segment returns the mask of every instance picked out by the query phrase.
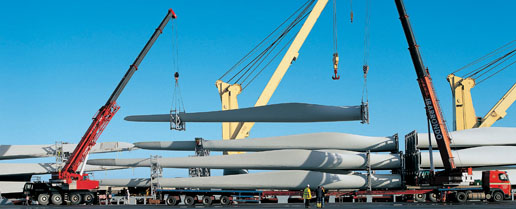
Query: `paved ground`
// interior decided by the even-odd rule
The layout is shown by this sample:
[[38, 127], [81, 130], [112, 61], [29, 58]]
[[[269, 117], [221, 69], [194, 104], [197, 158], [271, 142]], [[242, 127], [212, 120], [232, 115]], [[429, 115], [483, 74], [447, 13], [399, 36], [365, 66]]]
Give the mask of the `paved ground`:
[[[363, 209], [411, 209], [442, 208], [465, 209], [512, 209], [516, 208], [516, 202], [507, 201], [500, 203], [486, 203], [476, 202], [464, 204], [435, 204], [405, 203], [349, 203], [327, 204], [325, 208], [330, 209], [344, 208]], [[91, 209], [104, 209], [108, 208], [117, 209], [126, 209], [147, 208], [151, 209], [168, 208], [189, 208], [185, 206], [177, 206], [173, 207], [162, 205], [153, 206], [149, 205], [136, 205], [130, 206], [126, 205], [98, 206], [28, 206], [30, 207], [22, 206], [0, 206], [1, 209], [8, 208], [32, 208], [43, 209], [47, 208], [52, 209], [61, 208]], [[262, 205], [254, 204], [234, 205], [227, 207], [228, 208], [281, 208], [304, 208], [304, 204], [260, 204]], [[220, 206], [214, 206], [208, 208], [227, 208]], [[194, 208], [205, 208], [204, 206], [198, 206]], [[316, 209], [315, 204], [310, 208]]]

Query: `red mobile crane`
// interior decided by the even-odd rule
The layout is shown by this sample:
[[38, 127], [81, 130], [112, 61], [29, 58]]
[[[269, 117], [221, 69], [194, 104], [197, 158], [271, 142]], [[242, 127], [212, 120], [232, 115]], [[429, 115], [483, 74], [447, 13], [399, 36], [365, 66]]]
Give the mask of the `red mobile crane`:
[[90, 151], [103, 131], [120, 107], [116, 104], [116, 100], [120, 95], [143, 59], [159, 36], [168, 22], [172, 19], [176, 18], [174, 11], [170, 8], [167, 14], [137, 57], [124, 76], [104, 106], [101, 107], [95, 115], [91, 124], [79, 143], [70, 156], [64, 166], [59, 172], [53, 173], [50, 182], [43, 182], [27, 183], [24, 188], [24, 192], [27, 196], [31, 196], [33, 199], [37, 198], [39, 204], [46, 205], [52, 202], [52, 204], [59, 205], [63, 203], [63, 199], [72, 203], [70, 204], [91, 203], [95, 198], [95, 194], [91, 191], [99, 188], [99, 182], [88, 178], [88, 174], [84, 174], [82, 170], [78, 172], [79, 166], [84, 163]]
[[[463, 177], [471, 174], [471, 168], [457, 168], [454, 162], [453, 156], [450, 145], [451, 141], [432, 82], [428, 69], [424, 65], [405, 8], [402, 0], [395, 0], [396, 5], [402, 25], [409, 47], [410, 54], [418, 77], [418, 81], [426, 108], [427, 117], [433, 131], [435, 137], [445, 170], [436, 174], [430, 173], [428, 181], [429, 185], [444, 186], [448, 186], [448, 188], [438, 187], [431, 194], [441, 193], [441, 196], [448, 193], [452, 193], [456, 201], [463, 202], [469, 199], [487, 199], [493, 201], [499, 201], [511, 196], [511, 185], [506, 172], [497, 170], [483, 171], [482, 176], [482, 187], [474, 187], [464, 181]], [[449, 189], [451, 185], [455, 186], [460, 185], [460, 186]], [[417, 181], [416, 186], [422, 186]]]

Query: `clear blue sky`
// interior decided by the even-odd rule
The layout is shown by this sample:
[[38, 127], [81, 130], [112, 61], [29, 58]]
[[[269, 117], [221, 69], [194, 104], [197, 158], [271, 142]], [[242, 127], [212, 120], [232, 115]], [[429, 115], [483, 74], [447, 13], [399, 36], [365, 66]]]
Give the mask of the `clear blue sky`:
[[[173, 88], [172, 47], [172, 35], [177, 36], [182, 90], [187, 112], [220, 110], [220, 101], [214, 82], [230, 67], [304, 2], [291, 0], [279, 1], [236, 1], [229, 1], [25, 1], [7, 1], [0, 8], [0, 115], [2, 120], [0, 127], [0, 144], [52, 144], [56, 141], [78, 142], [90, 123], [93, 115], [106, 100], [168, 10], [173, 7], [179, 17], [174, 22], [176, 31], [172, 34], [170, 24], [151, 50], [118, 100], [122, 107], [106, 129], [99, 142], [120, 141], [193, 140], [195, 136], [210, 139], [221, 139], [220, 123], [188, 123], [186, 132], [171, 132], [167, 123], [133, 123], [122, 120], [127, 115], [167, 113], [170, 109]], [[425, 111], [406, 42], [393, 1], [370, 0], [370, 52], [369, 95], [371, 124], [365, 125], [355, 122], [288, 124], [256, 124], [251, 132], [251, 137], [263, 137], [318, 132], [339, 132], [375, 136], [385, 136], [399, 133], [401, 137], [413, 130], [426, 131]], [[406, 5], [425, 64], [429, 68], [450, 129], [452, 125], [451, 93], [445, 78], [449, 73], [515, 38], [516, 1], [426, 1], [406, 0]], [[332, 36], [331, 3], [327, 6], [301, 50], [298, 59], [291, 67], [269, 103], [300, 102], [332, 105], [358, 105], [361, 99], [364, 19], [364, 1], [353, 1], [354, 23], [349, 23], [349, 1], [338, 0], [340, 81], [331, 81]], [[480, 85], [472, 91], [478, 116], [483, 116], [516, 80], [516, 69], [509, 69]], [[240, 107], [253, 106], [273, 69], [269, 69], [239, 96]], [[137, 151], [129, 153], [95, 155], [90, 158], [118, 157], [122, 158], [141, 157], [157, 154], [167, 157], [192, 155], [188, 152]], [[147, 167], [133, 170], [98, 174], [97, 177], [147, 177], [149, 173]], [[494, 125], [514, 127], [516, 123], [516, 108], [512, 107], [505, 118]], [[165, 169], [165, 177], [187, 176], [185, 169]], [[5, 161], [6, 162], [31, 162], [35, 160]], [[37, 162], [54, 161], [50, 157]]]

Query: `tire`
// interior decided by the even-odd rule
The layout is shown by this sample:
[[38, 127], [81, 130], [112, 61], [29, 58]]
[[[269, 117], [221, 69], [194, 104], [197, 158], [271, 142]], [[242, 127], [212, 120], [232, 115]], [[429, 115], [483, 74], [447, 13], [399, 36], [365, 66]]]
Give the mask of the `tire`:
[[174, 206], [177, 204], [177, 199], [173, 196], [168, 196], [168, 197], [165, 202], [167, 204], [165, 205]]
[[440, 196], [436, 193], [432, 192], [433, 193], [429, 193], [428, 196], [428, 200], [434, 203], [438, 202], [438, 197]]
[[83, 198], [82, 198], [84, 203], [88, 204], [92, 204], [94, 200], [94, 198], [93, 194], [88, 192], [88, 193], [83, 194]]
[[222, 196], [221, 195], [220, 200], [221, 205], [229, 205], [231, 202], [228, 196]]
[[61, 205], [63, 203], [63, 199], [62, 195], [58, 193], [54, 193], [53, 195], [52, 193], [51, 199], [50, 197], [52, 204], [57, 205]]
[[190, 196], [186, 196], [184, 200], [184, 204], [188, 206], [193, 206], [195, 204], [195, 200], [194, 197]]
[[69, 199], [72, 205], [76, 205], [80, 204], [82, 200], [82, 196], [80, 194], [76, 193], [72, 193], [69, 197]]
[[416, 202], [426, 202], [426, 194], [422, 193], [420, 194], [416, 194], [415, 193], [414, 198]]
[[42, 205], [48, 205], [50, 201], [50, 196], [47, 194], [39, 194], [37, 199], [39, 204]]
[[465, 203], [467, 201], [467, 197], [466, 193], [462, 192], [457, 192], [455, 196], [456, 201], [460, 203]]
[[202, 201], [203, 205], [206, 206], [210, 206], [212, 204], [212, 200], [211, 196], [203, 196]]
[[490, 201], [492, 200], [492, 194], [488, 193], [485, 195], [487, 200]]
[[503, 193], [499, 191], [495, 191], [492, 196], [493, 203], [494, 202], [498, 202], [503, 200], [504, 199], [504, 195]]

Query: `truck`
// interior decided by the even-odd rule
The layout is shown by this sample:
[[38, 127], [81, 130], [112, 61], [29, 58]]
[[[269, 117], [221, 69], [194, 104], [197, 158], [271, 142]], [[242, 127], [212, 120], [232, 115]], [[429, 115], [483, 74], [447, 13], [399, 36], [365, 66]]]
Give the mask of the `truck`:
[[[55, 205], [60, 205], [67, 201], [72, 204], [91, 203], [96, 199], [96, 191], [99, 187], [99, 182], [90, 179], [88, 175], [84, 170], [90, 149], [95, 145], [97, 140], [100, 136], [120, 107], [116, 102], [118, 98], [133, 75], [137, 70], [139, 65], [158, 37], [162, 32], [167, 23], [172, 19], [176, 18], [174, 11], [170, 8], [167, 14], [137, 57], [109, 98], [105, 105], [101, 107], [95, 115], [91, 124], [79, 143], [69, 157], [63, 167], [57, 172], [53, 173], [49, 182], [39, 182], [27, 183], [24, 187], [24, 195], [39, 202], [39, 204], [44, 205], [51, 203]], [[82, 163], [82, 167], [79, 171], [79, 169]]]

